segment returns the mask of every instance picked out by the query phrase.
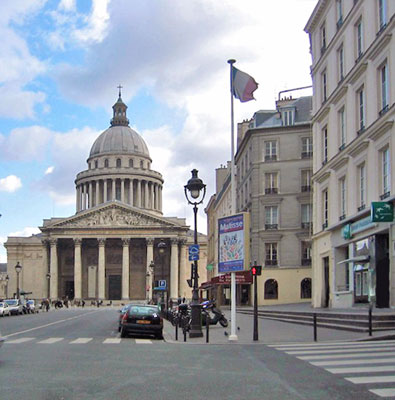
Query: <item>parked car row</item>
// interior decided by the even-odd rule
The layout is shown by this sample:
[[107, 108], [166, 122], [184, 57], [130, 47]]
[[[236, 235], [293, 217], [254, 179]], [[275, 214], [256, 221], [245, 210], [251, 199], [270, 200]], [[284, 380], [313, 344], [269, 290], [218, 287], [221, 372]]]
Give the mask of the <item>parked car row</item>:
[[163, 339], [163, 319], [161, 316], [159, 307], [155, 305], [137, 304], [132, 303], [121, 307], [118, 325], [118, 331], [120, 332], [122, 339], [132, 334], [141, 335], [152, 335], [159, 339]]
[[35, 300], [6, 299], [4, 300], [0, 300], [0, 316], [5, 317], [3, 316], [18, 315], [30, 313], [34, 313], [38, 311], [36, 305]]

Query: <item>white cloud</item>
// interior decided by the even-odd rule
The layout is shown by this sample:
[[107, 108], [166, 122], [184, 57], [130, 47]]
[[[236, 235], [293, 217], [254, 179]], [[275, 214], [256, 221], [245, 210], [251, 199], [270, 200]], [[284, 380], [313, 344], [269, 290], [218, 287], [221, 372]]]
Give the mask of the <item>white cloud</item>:
[[22, 229], [22, 230], [14, 232], [9, 233], [8, 237], [29, 237], [33, 235], [37, 234], [41, 232], [39, 228], [35, 227], [26, 227]]
[[10, 192], [11, 193], [17, 191], [18, 189], [22, 187], [21, 179], [18, 177], [14, 175], [10, 175], [5, 178], [1, 178], [0, 181], [0, 191]]
[[54, 166], [50, 166], [50, 168], [49, 166], [45, 172], [45, 176], [46, 175], [53, 173], [55, 167]]
[[60, 10], [69, 11], [75, 11], [76, 9], [76, 0], [61, 0], [59, 4], [59, 8]]

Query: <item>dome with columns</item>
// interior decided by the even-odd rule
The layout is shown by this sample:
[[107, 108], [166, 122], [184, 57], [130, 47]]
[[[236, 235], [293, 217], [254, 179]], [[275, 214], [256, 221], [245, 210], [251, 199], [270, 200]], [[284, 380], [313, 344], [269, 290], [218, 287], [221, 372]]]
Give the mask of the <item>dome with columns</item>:
[[117, 201], [161, 215], [162, 211], [162, 191], [163, 179], [161, 174], [151, 169], [151, 160], [148, 148], [142, 137], [135, 131], [129, 127], [129, 121], [126, 114], [127, 106], [122, 100], [120, 90], [119, 97], [113, 108], [113, 116], [110, 127], [97, 138], [92, 146], [88, 160], [88, 169], [79, 173], [75, 181], [77, 194], [76, 208], [78, 212], [103, 204], [109, 201]]

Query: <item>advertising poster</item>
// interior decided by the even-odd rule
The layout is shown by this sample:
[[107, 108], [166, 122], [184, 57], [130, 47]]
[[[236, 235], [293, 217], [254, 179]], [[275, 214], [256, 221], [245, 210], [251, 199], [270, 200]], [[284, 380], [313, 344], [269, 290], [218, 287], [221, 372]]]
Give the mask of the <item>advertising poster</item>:
[[239, 214], [219, 219], [218, 222], [218, 247], [219, 263], [218, 268], [219, 272], [243, 271], [246, 261], [246, 237], [246, 232], [248, 232], [246, 225], [247, 215], [244, 213]]

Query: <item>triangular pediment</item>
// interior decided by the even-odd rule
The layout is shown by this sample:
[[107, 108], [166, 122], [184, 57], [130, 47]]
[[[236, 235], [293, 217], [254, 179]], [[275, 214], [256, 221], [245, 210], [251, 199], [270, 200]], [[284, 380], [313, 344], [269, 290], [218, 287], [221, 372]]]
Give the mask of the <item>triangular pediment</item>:
[[121, 204], [110, 203], [110, 204], [83, 211], [69, 218], [65, 218], [45, 228], [96, 228], [109, 227], [113, 228], [122, 227], [132, 227], [136, 228], [143, 227], [178, 227], [182, 226], [166, 220], [167, 218], [155, 216], [145, 212], [141, 212], [132, 207], [128, 207]]

